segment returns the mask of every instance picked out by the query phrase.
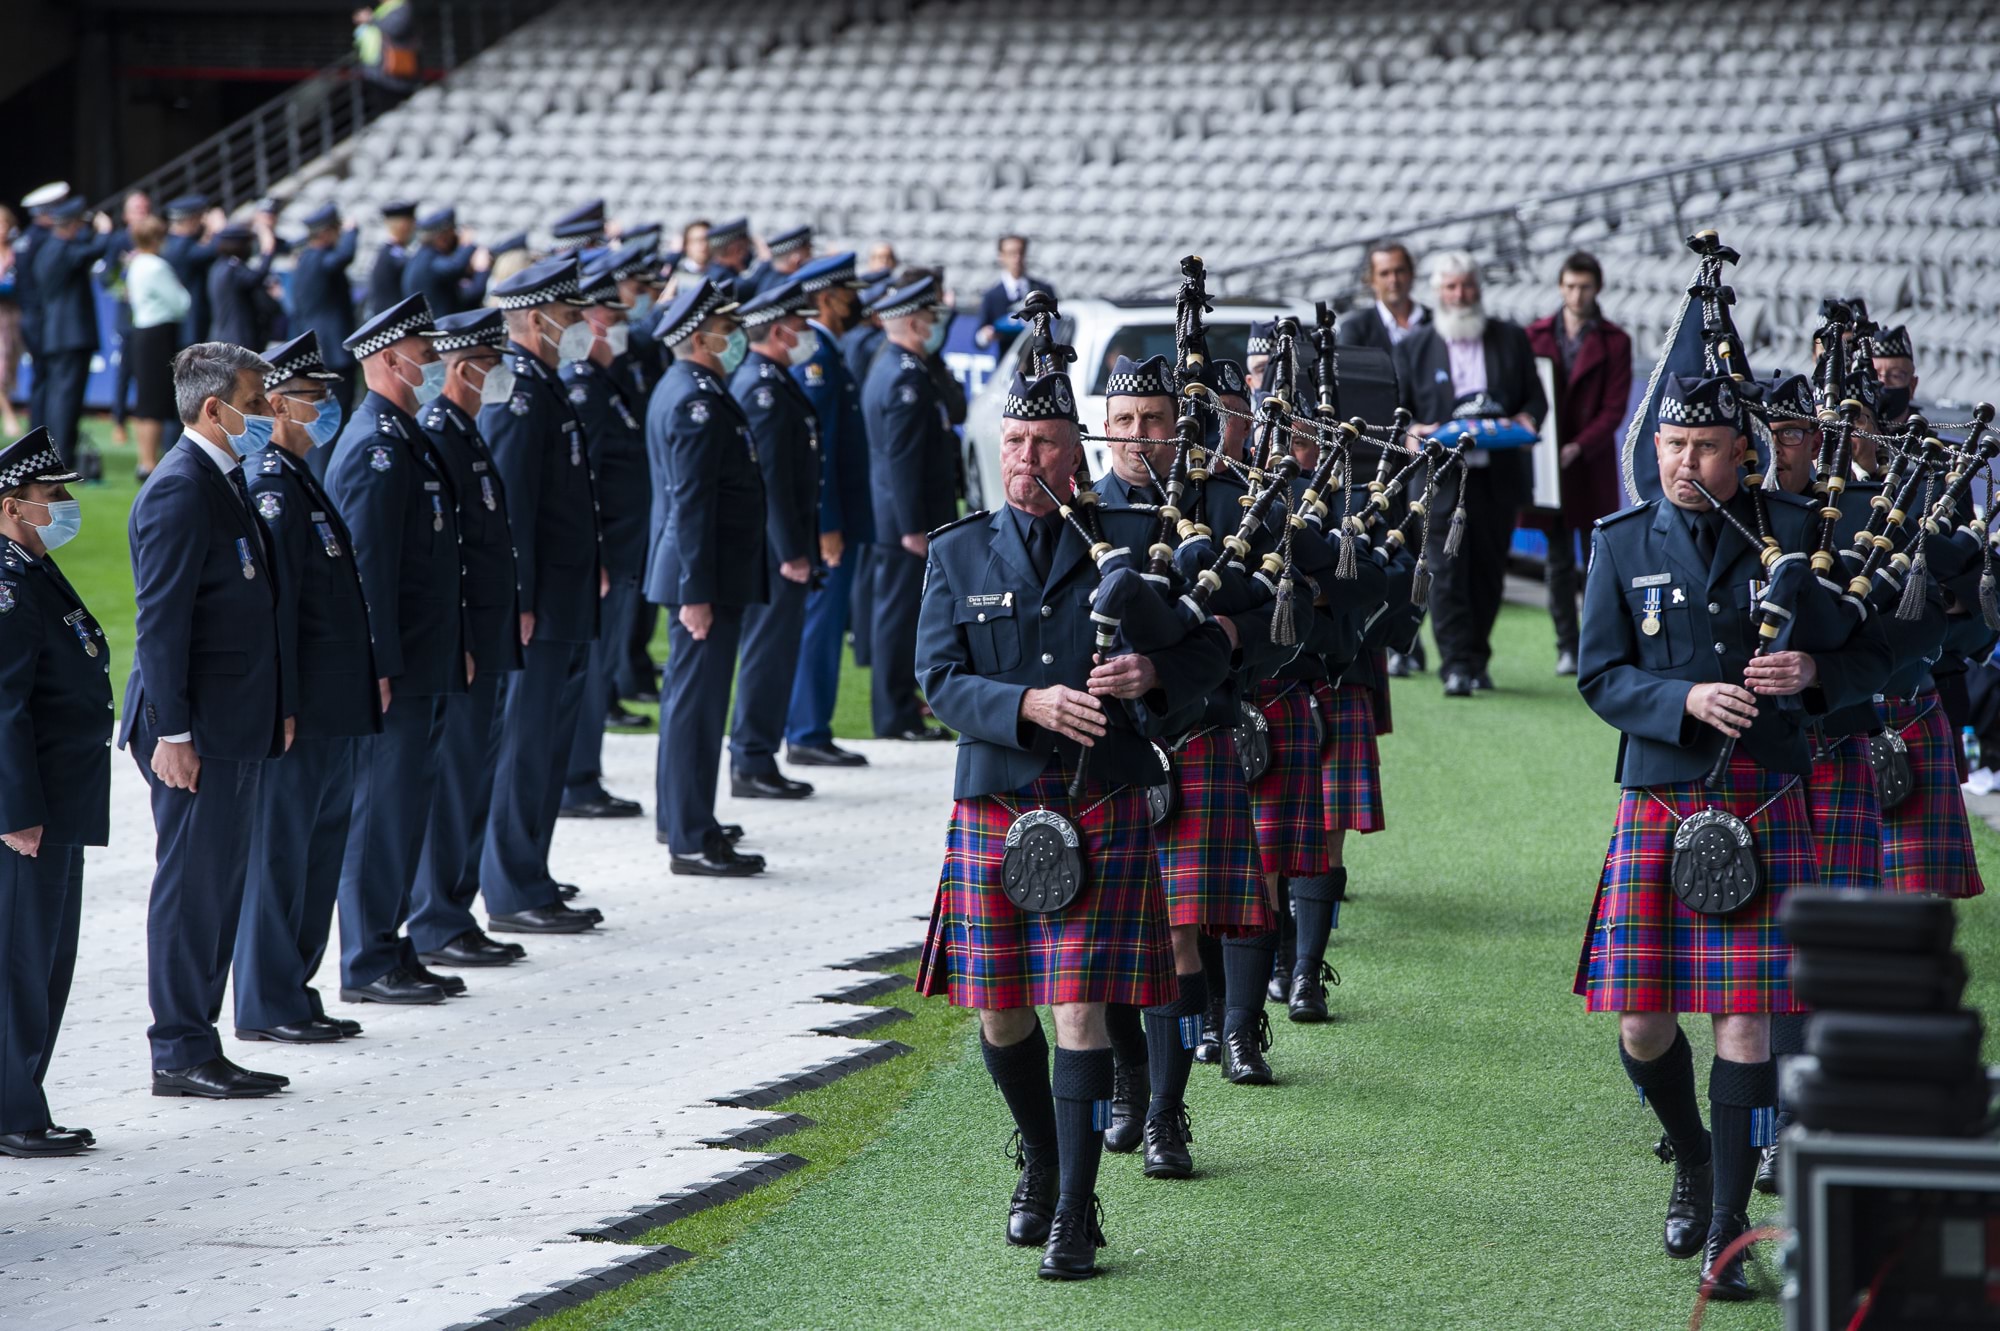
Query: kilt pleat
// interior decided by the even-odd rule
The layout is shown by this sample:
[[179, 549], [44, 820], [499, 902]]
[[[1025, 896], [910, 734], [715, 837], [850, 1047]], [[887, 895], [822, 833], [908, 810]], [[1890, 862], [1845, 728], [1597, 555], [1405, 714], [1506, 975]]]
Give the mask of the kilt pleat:
[[1250, 798], [1230, 731], [1220, 728], [1190, 739], [1173, 755], [1182, 803], [1178, 814], [1154, 830], [1171, 925], [1197, 925], [1211, 935], [1223, 937], [1255, 935], [1276, 927], [1264, 898]]
[[1818, 857], [1820, 886], [1829, 888], [1875, 890], [1882, 886], [1883, 841], [1882, 814], [1866, 736], [1850, 736], [1830, 740], [1826, 749], [1815, 759], [1807, 785], [1807, 800]]
[[1248, 787], [1263, 873], [1295, 877], [1314, 876], [1328, 872], [1330, 863], [1323, 819], [1320, 762], [1308, 681], [1295, 679], [1269, 679], [1258, 684], [1255, 701], [1268, 722], [1272, 759], [1268, 770]]
[[[1728, 916], [1706, 916], [1688, 909], [1673, 895], [1670, 873], [1676, 814], [1690, 816], [1711, 803], [1699, 781], [1623, 791], [1574, 981], [1574, 991], [1586, 998], [1588, 1010], [1730, 1013], [1796, 1011], [1789, 985], [1790, 950], [1776, 921], [1784, 898], [1791, 889], [1816, 885], [1817, 857], [1803, 782], [1790, 788], [1750, 823], [1764, 884], [1755, 901]], [[1717, 805], [1744, 819], [1777, 794], [1791, 777], [1767, 771], [1739, 752], [1729, 767]]]
[[1885, 726], [1904, 736], [1912, 772], [1912, 791], [1900, 805], [1882, 814], [1883, 887], [1899, 893], [1927, 893], [1962, 899], [1984, 893], [1971, 839], [1949, 723], [1935, 691], [1927, 691], [1912, 699], [1882, 699], [1876, 706]]
[[1323, 803], [1328, 831], [1351, 831], [1366, 834], [1386, 828], [1381, 785], [1380, 759], [1375, 730], [1376, 711], [1373, 690], [1361, 685], [1315, 686], [1327, 737], [1321, 748]]
[[1086, 880], [1077, 898], [1065, 910], [1044, 916], [1022, 911], [1009, 901], [1001, 886], [1006, 829], [1016, 816], [995, 796], [956, 800], [933, 913], [919, 965], [918, 991], [927, 995], [946, 994], [953, 1005], [990, 1009], [1077, 1002], [1112, 1002], [1149, 1006], [1172, 1001], [1178, 993], [1164, 891], [1143, 790], [1128, 786], [1109, 796], [1101, 785], [1072, 800], [1059, 764], [1053, 764], [1033, 782], [1006, 798], [1017, 812], [1043, 806], [1069, 816], [1081, 836]]

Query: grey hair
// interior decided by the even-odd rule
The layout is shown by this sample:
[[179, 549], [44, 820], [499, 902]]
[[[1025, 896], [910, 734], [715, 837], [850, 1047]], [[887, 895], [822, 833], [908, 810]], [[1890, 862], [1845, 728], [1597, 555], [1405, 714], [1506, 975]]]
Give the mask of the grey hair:
[[238, 345], [220, 342], [203, 342], [186, 347], [173, 361], [173, 375], [177, 410], [182, 424], [194, 424], [199, 418], [202, 404], [210, 396], [230, 401], [238, 386], [238, 375], [247, 369], [261, 378], [274, 370], [271, 365], [255, 353]]
[[1429, 279], [1433, 287], [1450, 277], [1471, 276], [1476, 282], [1480, 277], [1480, 270], [1477, 258], [1469, 251], [1460, 249], [1443, 251], [1432, 255], [1429, 262]]

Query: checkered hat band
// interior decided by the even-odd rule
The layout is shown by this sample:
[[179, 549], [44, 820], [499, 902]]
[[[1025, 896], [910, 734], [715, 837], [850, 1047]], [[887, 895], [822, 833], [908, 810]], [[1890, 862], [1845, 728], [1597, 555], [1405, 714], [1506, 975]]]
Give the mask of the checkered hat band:
[[1698, 426], [1725, 423], [1712, 403], [1702, 402], [1689, 403], [1675, 398], [1664, 398], [1660, 404], [1659, 419], [1662, 423]]
[[794, 239], [778, 241], [770, 244], [768, 248], [771, 255], [780, 256], [805, 248], [811, 243], [811, 238], [807, 236], [802, 236]]
[[587, 247], [595, 238], [591, 236], [576, 236], [574, 237], [556, 237], [552, 239], [548, 252], [552, 255], [571, 253]]
[[651, 255], [629, 261], [614, 268], [612, 273], [613, 279], [621, 279], [648, 274], [657, 264], [657, 258]]
[[917, 299], [905, 301], [897, 304], [878, 307], [874, 312], [879, 317], [899, 317], [914, 314], [932, 308], [937, 302], [932, 295], [926, 294]]
[[1025, 397], [1009, 394], [1004, 401], [1002, 415], [1005, 419], [1025, 420], [1074, 419], [1071, 413], [1060, 408], [1053, 398], [1044, 396]]
[[402, 339], [431, 326], [431, 319], [428, 311], [420, 309], [349, 347], [357, 359], [365, 359]]
[[780, 305], [775, 305], [739, 313], [736, 317], [744, 328], [760, 328], [792, 312]]
[[719, 294], [711, 293], [710, 297], [699, 304], [680, 322], [660, 330], [659, 340], [670, 346], [686, 339], [712, 314], [726, 302]]
[[1874, 340], [1873, 352], [1875, 356], [1891, 359], [1904, 358], [1913, 358], [1913, 346], [1906, 329], [1897, 328], [1878, 335]]
[[480, 346], [487, 346], [502, 350], [506, 345], [507, 335], [505, 327], [495, 327], [491, 332], [460, 333], [443, 335], [432, 339], [431, 344], [434, 350], [440, 353], [462, 350]]
[[273, 362], [273, 368], [263, 376], [262, 386], [267, 391], [292, 378], [299, 377], [324, 370], [324, 363], [316, 352], [309, 355], [297, 356]]
[[1273, 351], [1273, 343], [1271, 339], [1266, 337], [1251, 337], [1246, 342], [1246, 355], [1270, 355]]
[[497, 307], [503, 310], [517, 310], [554, 302], [577, 294], [577, 284], [572, 277], [520, 292], [496, 297]]
[[1173, 390], [1154, 373], [1139, 374], [1113, 374], [1108, 380], [1105, 391], [1105, 396], [1172, 396]]
[[54, 475], [63, 474], [74, 476], [72, 470], [64, 465], [57, 450], [52, 445], [23, 459], [0, 471], [0, 489], [10, 489], [22, 485], [37, 475], [44, 474]]

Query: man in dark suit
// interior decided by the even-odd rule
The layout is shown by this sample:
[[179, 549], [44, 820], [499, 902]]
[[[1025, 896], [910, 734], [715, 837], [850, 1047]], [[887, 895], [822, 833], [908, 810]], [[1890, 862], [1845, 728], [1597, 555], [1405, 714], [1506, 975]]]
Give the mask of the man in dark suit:
[[78, 430], [91, 359], [100, 346], [91, 268], [110, 251], [110, 219], [99, 215], [100, 232], [92, 235], [82, 199], [73, 196], [49, 209], [52, 224], [49, 238], [36, 249], [34, 261], [41, 315], [35, 372], [38, 379], [46, 377], [43, 421], [64, 461], [76, 459]]
[[265, 763], [290, 747], [295, 706], [281, 649], [274, 570], [263, 525], [252, 510], [239, 459], [262, 448], [276, 425], [262, 379], [273, 368], [253, 352], [226, 343], [199, 343], [182, 351], [173, 363], [177, 408], [187, 432], [163, 458], [132, 507], [129, 531], [137, 613], [134, 667], [126, 689], [121, 738], [148, 781], [157, 836], [156, 865], [148, 908], [148, 987], [154, 1022], [149, 1031], [154, 1095], [228, 1099], [266, 1097], [289, 1083], [284, 1077], [246, 1071], [224, 1058], [216, 1026], [238, 926], [257, 796]]
[[1385, 238], [1371, 245], [1364, 260], [1363, 282], [1375, 297], [1372, 306], [1364, 305], [1343, 314], [1336, 325], [1336, 341], [1343, 346], [1370, 346], [1389, 352], [1430, 320], [1431, 310], [1412, 298], [1415, 276], [1414, 260], [1408, 248], [1400, 241]]
[[1056, 291], [1050, 283], [1026, 274], [1027, 239], [1022, 236], [1009, 234], [998, 241], [998, 255], [1002, 273], [1001, 280], [983, 294], [979, 312], [979, 326], [975, 333], [975, 341], [980, 347], [992, 349], [996, 355], [1005, 353], [1023, 326], [1012, 316], [1031, 292], [1042, 291], [1054, 297]]
[[331, 374], [321, 363], [316, 333], [309, 331], [267, 353], [273, 368], [263, 379], [278, 421], [269, 448], [245, 458], [252, 507], [268, 530], [279, 593], [280, 658], [299, 700], [295, 740], [286, 755], [267, 764], [252, 810], [251, 864], [237, 931], [234, 994], [238, 1039], [321, 1044], [360, 1034], [360, 1023], [328, 1018], [313, 981], [331, 932], [354, 795], [357, 749], [380, 728], [389, 682], [376, 674], [367, 608], [349, 529], [304, 459], [332, 440], [341, 422]]
[[1560, 468], [1561, 507], [1537, 519], [1548, 536], [1547, 585], [1557, 644], [1557, 675], [1574, 675], [1577, 669], [1578, 601], [1582, 581], [1575, 538], [1588, 533], [1593, 522], [1621, 508], [1616, 428], [1624, 416], [1632, 384], [1632, 350], [1629, 335], [1603, 317], [1596, 302], [1604, 279], [1595, 256], [1579, 251], [1568, 257], [1559, 273], [1562, 309], [1529, 325], [1526, 333], [1533, 352], [1554, 362], [1555, 409]]
[[[1526, 335], [1517, 324], [1488, 317], [1482, 307], [1478, 267], [1469, 252], [1451, 251], [1433, 258], [1431, 280], [1437, 306], [1430, 322], [1395, 347], [1401, 401], [1416, 417], [1415, 433], [1422, 438], [1449, 429], [1449, 421], [1464, 416], [1503, 417], [1536, 430], [1548, 408]], [[1431, 606], [1445, 692], [1450, 696], [1468, 696], [1476, 689], [1489, 689], [1490, 633], [1501, 603], [1507, 553], [1518, 510], [1532, 502], [1532, 461], [1526, 448], [1467, 450], [1463, 484], [1466, 520], [1459, 556], [1444, 562], [1433, 583]], [[1460, 476], [1455, 470], [1440, 486], [1430, 512], [1448, 514], [1459, 501]]]
[[395, 200], [382, 205], [381, 213], [386, 234], [377, 252], [368, 280], [368, 306], [366, 314], [371, 317], [383, 313], [403, 299], [403, 271], [409, 255], [408, 246], [415, 232], [416, 203], [408, 200]]
[[[343, 225], [338, 209], [329, 202], [304, 218], [308, 238], [297, 251], [288, 296], [290, 326], [294, 333], [315, 332], [319, 353], [328, 371], [340, 377], [329, 381], [329, 388], [345, 413], [351, 409], [356, 395], [350, 377], [355, 363], [342, 344], [357, 324], [349, 272], [357, 254], [358, 228]], [[316, 474], [322, 477], [329, 455], [326, 449], [316, 449], [307, 456]]]

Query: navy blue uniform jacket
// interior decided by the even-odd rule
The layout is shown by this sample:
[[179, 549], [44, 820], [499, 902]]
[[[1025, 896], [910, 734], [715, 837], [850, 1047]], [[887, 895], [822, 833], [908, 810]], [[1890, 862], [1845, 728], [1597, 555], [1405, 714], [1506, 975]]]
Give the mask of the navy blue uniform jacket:
[[392, 307], [403, 298], [403, 270], [410, 252], [403, 246], [391, 241], [385, 241], [378, 249], [368, 280], [368, 307], [366, 313], [369, 318]]
[[503, 484], [490, 453], [473, 420], [442, 396], [422, 411], [419, 422], [432, 445], [433, 454], [446, 468], [458, 501], [463, 600], [466, 604], [467, 642], [479, 672], [518, 670], [522, 665], [515, 552]]
[[254, 509], [266, 526], [277, 576], [280, 655], [289, 690], [297, 699], [298, 737], [346, 737], [376, 734], [381, 728], [379, 696], [367, 605], [349, 531], [323, 488], [304, 463], [275, 444], [245, 461], [246, 480]]
[[907, 534], [922, 534], [952, 521], [957, 513], [958, 439], [950, 427], [925, 359], [893, 345], [884, 345], [863, 386], [862, 403], [871, 452], [870, 467], [877, 541], [891, 545]]
[[868, 441], [861, 407], [860, 386], [849, 369], [833, 334], [815, 321], [811, 324], [819, 332], [819, 344], [813, 356], [791, 373], [813, 407], [818, 423], [821, 468], [819, 531], [840, 532], [847, 547], [875, 541]]
[[777, 564], [799, 559], [817, 563], [820, 474], [818, 424], [812, 405], [793, 381], [787, 367], [751, 351], [732, 378], [730, 391], [748, 419], [757, 447], [766, 500], [768, 543], [772, 560]]
[[222, 473], [185, 434], [165, 455], [134, 502], [128, 525], [136, 604], [134, 666], [126, 688], [120, 743], [128, 742], [135, 719], [143, 713], [153, 736], [189, 733], [198, 756], [249, 763], [283, 752], [282, 719], [296, 712], [280, 653], [278, 593], [262, 527]]
[[355, 553], [372, 628], [376, 668], [397, 693], [421, 696], [456, 693], [465, 690], [463, 611], [456, 497], [446, 474], [414, 420], [380, 394], [368, 391], [336, 442], [326, 487], [353, 533]]
[[34, 253], [36, 297], [40, 308], [39, 349], [46, 353], [95, 350], [100, 344], [91, 274], [92, 265], [107, 254], [112, 237], [82, 234], [66, 242], [51, 236], [44, 240]]
[[421, 245], [408, 253], [402, 268], [401, 296], [423, 295], [434, 319], [472, 309], [485, 297], [486, 274], [471, 273], [471, 263], [476, 248], [467, 244], [449, 253], [441, 253], [428, 245]]
[[615, 575], [638, 576], [644, 572], [650, 514], [650, 488], [644, 426], [619, 374], [587, 360], [563, 366], [560, 373], [570, 405], [582, 425], [597, 490], [605, 567]]
[[536, 640], [572, 644], [593, 641], [598, 636], [600, 544], [597, 507], [583, 430], [553, 369], [511, 340], [506, 352], [517, 379], [510, 401], [482, 407], [477, 423], [503, 479], [517, 557], [516, 570], [521, 609], [536, 615]]
[[255, 350], [265, 345], [271, 323], [270, 314], [274, 306], [265, 288], [273, 256], [266, 254], [250, 265], [232, 256], [221, 257], [210, 267], [208, 275], [209, 319], [208, 337], [212, 340], [229, 343]]
[[53, 846], [104, 845], [108, 843], [109, 747], [113, 724], [108, 648], [100, 628], [66, 578], [47, 555], [37, 558], [11, 541], [0, 541], [0, 773], [0, 831], [12, 833], [40, 825], [44, 844]]
[[289, 288], [290, 329], [295, 336], [309, 330], [315, 332], [323, 360], [330, 371], [349, 373], [356, 362], [341, 342], [358, 327], [348, 269], [355, 259], [359, 233], [349, 228], [333, 245], [323, 248], [305, 246], [296, 251], [296, 261]]
[[645, 590], [648, 601], [663, 605], [706, 604], [738, 607], [768, 601], [768, 560], [764, 487], [757, 449], [746, 417], [715, 374], [685, 359], [671, 366], [647, 405], [646, 441], [655, 489]]
[[[217, 256], [215, 245], [201, 241], [198, 235], [170, 234], [163, 243], [162, 255], [173, 269], [190, 296], [190, 308], [181, 325], [181, 340], [184, 345], [206, 340], [209, 326], [208, 273]], [[323, 354], [328, 344], [322, 339]], [[331, 347], [339, 349], [337, 340]]]

